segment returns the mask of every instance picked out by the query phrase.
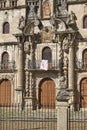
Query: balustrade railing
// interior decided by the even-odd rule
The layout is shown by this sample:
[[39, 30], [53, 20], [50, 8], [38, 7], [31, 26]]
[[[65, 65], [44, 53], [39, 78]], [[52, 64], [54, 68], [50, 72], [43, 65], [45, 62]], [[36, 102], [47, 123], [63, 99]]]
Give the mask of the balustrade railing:
[[0, 72], [7, 72], [14, 71], [15, 67], [15, 62], [13, 61], [9, 62], [6, 62], [0, 63]]
[[47, 69], [48, 70], [59, 70], [60, 66], [58, 61], [52, 61], [51, 63], [45, 64], [44, 62], [43, 67], [42, 69], [41, 66], [41, 62], [43, 61], [33, 61], [35, 62], [29, 61], [29, 69], [40, 70], [45, 70], [46, 68], [44, 67], [48, 66]]

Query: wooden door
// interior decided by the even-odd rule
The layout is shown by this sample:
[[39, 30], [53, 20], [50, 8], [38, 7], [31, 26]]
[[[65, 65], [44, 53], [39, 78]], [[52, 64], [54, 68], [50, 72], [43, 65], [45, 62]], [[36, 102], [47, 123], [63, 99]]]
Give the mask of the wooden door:
[[87, 48], [84, 52], [83, 56], [84, 62], [84, 69], [87, 69]]
[[83, 79], [81, 83], [81, 107], [83, 108], [87, 108], [87, 78], [85, 79]]
[[47, 80], [43, 81], [40, 87], [39, 94], [40, 98], [39, 96], [40, 100], [41, 108], [47, 108], [54, 109], [55, 107], [55, 85], [54, 81], [50, 79], [45, 79]]
[[11, 84], [9, 80], [3, 80], [0, 85], [0, 106], [7, 106], [11, 105]]

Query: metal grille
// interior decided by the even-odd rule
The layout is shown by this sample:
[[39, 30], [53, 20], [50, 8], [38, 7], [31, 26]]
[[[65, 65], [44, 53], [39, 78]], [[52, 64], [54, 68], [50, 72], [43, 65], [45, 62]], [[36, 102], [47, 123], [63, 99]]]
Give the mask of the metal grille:
[[70, 106], [69, 105], [68, 112], [68, 130], [87, 130], [87, 108], [81, 108], [81, 104], [74, 104]]
[[[0, 107], [0, 130], [57, 130], [57, 122], [56, 109], [50, 110], [52, 109], [39, 109], [39, 106], [35, 105], [34, 106], [30, 105], [26, 105], [23, 110], [20, 104], [16, 105], [15, 104], [8, 107]], [[32, 109], [35, 108], [37, 109]]]

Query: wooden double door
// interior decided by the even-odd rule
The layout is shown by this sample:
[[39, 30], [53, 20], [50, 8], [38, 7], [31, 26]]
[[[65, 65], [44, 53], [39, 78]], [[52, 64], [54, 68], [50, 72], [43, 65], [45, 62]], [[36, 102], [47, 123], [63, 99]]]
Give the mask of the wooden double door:
[[9, 80], [5, 79], [6, 80], [2, 80], [2, 82], [0, 84], [0, 106], [10, 106], [11, 104], [11, 82]]
[[82, 80], [81, 83], [81, 89], [80, 87], [81, 96], [80, 94], [81, 100], [81, 107], [83, 108], [87, 108], [87, 78], [86, 78]]
[[54, 81], [48, 78], [44, 80], [43, 80], [40, 85], [39, 90], [39, 98], [40, 108], [44, 108], [55, 109], [55, 100], [56, 102], [55, 95], [55, 85]]

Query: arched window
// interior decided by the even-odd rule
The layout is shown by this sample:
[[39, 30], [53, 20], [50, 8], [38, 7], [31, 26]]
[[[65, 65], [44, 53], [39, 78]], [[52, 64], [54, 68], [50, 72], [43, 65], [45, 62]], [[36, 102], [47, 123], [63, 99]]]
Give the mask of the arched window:
[[2, 55], [2, 60], [1, 58], [2, 62], [1, 60], [2, 64], [2, 68], [3, 70], [7, 70], [8, 68], [9, 62], [8, 64], [9, 58], [9, 56], [7, 52], [4, 52]]
[[6, 21], [3, 25], [3, 33], [5, 34], [9, 33], [10, 29], [8, 21], [7, 23]]
[[87, 16], [84, 16], [83, 21], [83, 28], [87, 28]]
[[83, 54], [83, 58], [84, 68], [87, 69], [87, 49], [85, 50], [84, 50]]
[[42, 59], [48, 60], [48, 63], [52, 63], [52, 53], [50, 48], [49, 47], [45, 47], [42, 51]]

